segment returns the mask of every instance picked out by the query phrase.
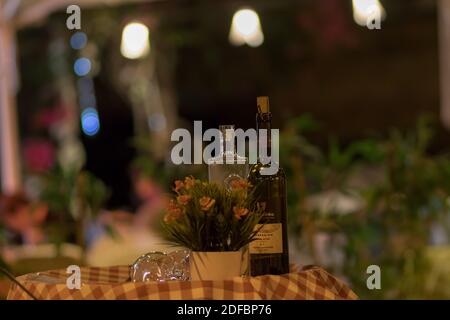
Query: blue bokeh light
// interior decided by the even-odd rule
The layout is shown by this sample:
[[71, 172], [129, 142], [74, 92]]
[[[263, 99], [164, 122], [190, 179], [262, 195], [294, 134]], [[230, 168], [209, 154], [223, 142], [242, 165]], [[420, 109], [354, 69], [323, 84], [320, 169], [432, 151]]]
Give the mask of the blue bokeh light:
[[76, 50], [79, 50], [85, 47], [87, 43], [87, 37], [85, 33], [80, 31], [78, 31], [71, 36], [70, 43], [71, 47]]
[[87, 58], [80, 58], [76, 60], [74, 64], [74, 72], [79, 76], [84, 76], [86, 75], [90, 72], [91, 68], [91, 61]]
[[97, 134], [99, 132], [100, 128], [100, 122], [97, 110], [93, 108], [87, 108], [82, 112], [81, 117], [81, 123], [82, 129], [84, 133], [85, 134], [89, 136], [93, 136]]

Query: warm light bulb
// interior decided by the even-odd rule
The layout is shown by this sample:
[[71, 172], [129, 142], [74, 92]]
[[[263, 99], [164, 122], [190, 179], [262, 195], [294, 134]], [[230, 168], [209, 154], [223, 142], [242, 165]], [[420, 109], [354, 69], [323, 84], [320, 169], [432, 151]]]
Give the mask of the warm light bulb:
[[148, 54], [150, 50], [149, 35], [149, 30], [143, 23], [134, 22], [126, 25], [122, 33], [121, 52], [124, 57], [131, 59], [137, 59], [143, 57]]
[[353, 10], [353, 15], [355, 22], [359, 25], [363, 26], [367, 26], [369, 20], [373, 18], [378, 15], [380, 19], [384, 19], [386, 14], [384, 8], [381, 3], [377, 0], [352, 0]]
[[241, 9], [236, 12], [233, 17], [230, 32], [229, 38], [230, 42], [234, 45], [239, 45], [246, 44], [253, 47], [256, 47], [262, 44], [264, 40], [264, 37], [261, 28], [260, 20], [258, 14], [254, 10], [248, 9]]
[[233, 18], [235, 25], [237, 31], [244, 36], [248, 36], [255, 32], [257, 32], [259, 27], [259, 18], [257, 14], [253, 10], [245, 9], [244, 10], [240, 10], [235, 14]]

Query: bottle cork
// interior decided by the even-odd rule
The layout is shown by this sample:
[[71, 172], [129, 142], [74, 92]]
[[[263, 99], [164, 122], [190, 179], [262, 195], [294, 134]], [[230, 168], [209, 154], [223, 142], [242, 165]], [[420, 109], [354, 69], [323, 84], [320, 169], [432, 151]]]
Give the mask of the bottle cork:
[[261, 113], [269, 113], [270, 111], [269, 102], [269, 98], [266, 96], [259, 96], [261, 97], [257, 97], [257, 104], [258, 112]]

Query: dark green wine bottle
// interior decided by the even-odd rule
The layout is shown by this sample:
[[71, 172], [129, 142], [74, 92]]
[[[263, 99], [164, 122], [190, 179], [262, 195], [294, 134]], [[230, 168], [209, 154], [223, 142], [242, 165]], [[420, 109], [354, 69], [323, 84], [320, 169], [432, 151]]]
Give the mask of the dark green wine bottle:
[[[262, 161], [260, 149], [257, 163], [251, 166], [249, 173], [249, 181], [254, 187], [258, 206], [263, 209], [263, 217], [261, 223], [263, 225], [256, 238], [249, 246], [250, 260], [250, 272], [251, 276], [270, 274], [282, 274], [289, 273], [289, 259], [287, 229], [286, 179], [284, 172], [278, 162], [278, 169], [275, 174], [266, 175], [262, 174], [262, 170], [271, 166], [266, 161]], [[271, 144], [271, 123], [272, 115], [269, 108], [269, 102], [268, 97], [257, 97], [257, 103], [258, 111], [256, 115], [256, 119], [259, 138], [261, 138], [260, 133], [260, 129], [267, 129], [267, 150], [266, 155], [270, 157], [272, 155]], [[261, 227], [259, 224], [257, 228]]]

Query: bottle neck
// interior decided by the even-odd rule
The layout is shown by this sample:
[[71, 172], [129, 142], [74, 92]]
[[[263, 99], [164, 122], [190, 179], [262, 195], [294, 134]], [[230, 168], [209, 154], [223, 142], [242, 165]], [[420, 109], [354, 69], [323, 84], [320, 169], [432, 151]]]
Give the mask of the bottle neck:
[[232, 150], [227, 150], [227, 144], [231, 144], [231, 143], [234, 138], [234, 125], [228, 125], [226, 126], [220, 126], [221, 135], [220, 148], [220, 155], [224, 156], [226, 155], [230, 156], [235, 154], [236, 150], [236, 147], [234, 143], [233, 146]]
[[[270, 157], [271, 153], [271, 130], [272, 124], [271, 126], [272, 115], [269, 111], [268, 113], [258, 113], [256, 114], [256, 118], [258, 137], [258, 144], [261, 138], [261, 134], [260, 130], [265, 130], [266, 132], [266, 142], [265, 146], [267, 150], [268, 151], [264, 154]], [[259, 152], [258, 157], [259, 159], [261, 155]]]
[[227, 140], [223, 139], [220, 144], [220, 155], [231, 155], [236, 153], [236, 144], [234, 144], [232, 149], [231, 150], [227, 150]]

